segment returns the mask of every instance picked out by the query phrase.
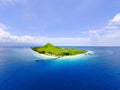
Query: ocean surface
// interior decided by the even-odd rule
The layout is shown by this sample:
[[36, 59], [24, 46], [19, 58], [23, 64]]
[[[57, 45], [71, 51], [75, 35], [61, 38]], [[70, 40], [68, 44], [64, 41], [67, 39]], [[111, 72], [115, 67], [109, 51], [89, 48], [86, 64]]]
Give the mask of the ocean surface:
[[88, 55], [84, 57], [80, 57], [68, 59], [56, 60], [41, 60], [38, 62], [35, 61], [41, 56], [39, 56], [33, 52], [30, 48], [26, 47], [1, 47], [0, 50], [0, 90], [120, 90], [120, 47], [70, 47], [70, 46], [67, 48], [80, 48], [90, 50], [94, 52], [94, 55]]

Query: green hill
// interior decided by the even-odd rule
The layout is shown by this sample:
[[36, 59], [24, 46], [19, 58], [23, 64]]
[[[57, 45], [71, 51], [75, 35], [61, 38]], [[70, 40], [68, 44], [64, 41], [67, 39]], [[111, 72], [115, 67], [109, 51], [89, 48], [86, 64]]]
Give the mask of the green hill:
[[57, 48], [57, 47], [50, 43], [45, 44], [47, 45], [42, 46], [42, 48]]
[[70, 56], [80, 54], [85, 53], [88, 51], [86, 50], [79, 49], [69, 48], [60, 48], [51, 44], [52, 43], [47, 43], [47, 44], [41, 47], [35, 47], [31, 49], [41, 54], [43, 54], [55, 56]]

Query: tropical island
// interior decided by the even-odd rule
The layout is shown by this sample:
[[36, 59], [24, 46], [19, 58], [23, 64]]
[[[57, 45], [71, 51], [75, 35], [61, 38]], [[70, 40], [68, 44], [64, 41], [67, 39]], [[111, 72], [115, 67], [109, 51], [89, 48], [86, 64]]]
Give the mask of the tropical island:
[[72, 56], [82, 54], [84, 54], [88, 52], [89, 51], [81, 49], [69, 48], [61, 48], [51, 44], [52, 43], [47, 43], [46, 45], [39, 47], [35, 47], [31, 49], [42, 55], [44, 55], [56, 57], [58, 58], [66, 56]]

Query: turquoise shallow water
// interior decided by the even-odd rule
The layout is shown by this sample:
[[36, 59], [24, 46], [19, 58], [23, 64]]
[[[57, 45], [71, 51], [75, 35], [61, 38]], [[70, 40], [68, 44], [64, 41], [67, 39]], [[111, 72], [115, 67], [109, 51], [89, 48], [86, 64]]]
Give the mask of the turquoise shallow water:
[[[80, 58], [75, 58], [60, 60], [51, 60], [47, 61], [43, 60], [37, 62], [34, 60], [38, 59], [37, 55], [33, 54], [33, 52], [30, 48], [22, 47], [23, 48], [17, 47], [6, 48], [4, 47], [5, 48], [0, 48], [0, 90], [13, 90], [11, 89], [20, 90], [81, 90], [109, 90], [120, 90], [120, 47], [75, 47], [73, 48], [78, 48], [87, 49], [93, 51], [94, 51], [95, 54], [91, 56], [88, 56]], [[67, 47], [70, 48], [72, 47]]]

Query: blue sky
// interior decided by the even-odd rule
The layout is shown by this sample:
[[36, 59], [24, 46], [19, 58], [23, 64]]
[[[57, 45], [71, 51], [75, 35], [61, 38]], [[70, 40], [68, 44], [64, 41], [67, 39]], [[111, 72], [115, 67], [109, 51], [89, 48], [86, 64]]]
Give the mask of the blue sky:
[[120, 35], [119, 27], [120, 29], [120, 0], [0, 0], [0, 43], [33, 43], [44, 44], [48, 42], [50, 42], [57, 45], [71, 45], [94, 46], [92, 45], [99, 46], [118, 46], [120, 45], [119, 41]]

